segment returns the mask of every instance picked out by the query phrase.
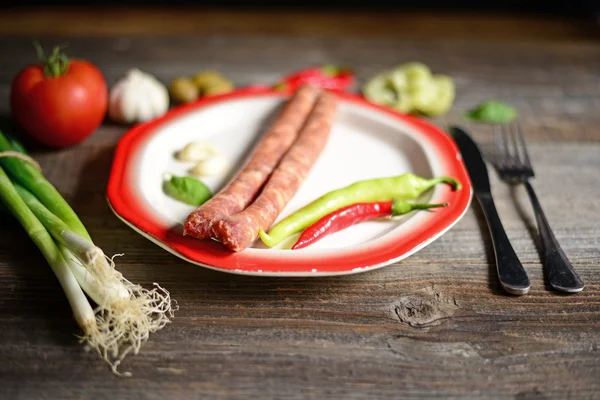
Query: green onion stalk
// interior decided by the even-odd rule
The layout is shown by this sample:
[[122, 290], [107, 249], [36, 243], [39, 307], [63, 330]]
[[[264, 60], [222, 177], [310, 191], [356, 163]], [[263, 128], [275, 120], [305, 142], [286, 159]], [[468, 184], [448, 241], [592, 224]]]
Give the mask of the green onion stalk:
[[[113, 372], [119, 374], [117, 367], [129, 353], [137, 354], [152, 333], [162, 329], [169, 321], [177, 307], [175, 300], [171, 300], [169, 292], [155, 283], [155, 287], [149, 290], [128, 281], [115, 268], [114, 258], [107, 257], [101, 249], [95, 245], [79, 217], [55, 188], [45, 177], [35, 162], [25, 152], [21, 145], [13, 139], [9, 141], [0, 131], [0, 200], [18, 220], [41, 251], [55, 273], [67, 297], [77, 322], [83, 331], [81, 341], [89, 348], [94, 350], [110, 365]], [[92, 308], [84, 293], [96, 304], [96, 309]]]
[[94, 312], [91, 306], [58, 247], [48, 232], [20, 197], [4, 170], [0, 166], [0, 198], [4, 206], [13, 214], [42, 253], [57, 277], [65, 293], [73, 311], [75, 319], [86, 334], [94, 331], [96, 324]]

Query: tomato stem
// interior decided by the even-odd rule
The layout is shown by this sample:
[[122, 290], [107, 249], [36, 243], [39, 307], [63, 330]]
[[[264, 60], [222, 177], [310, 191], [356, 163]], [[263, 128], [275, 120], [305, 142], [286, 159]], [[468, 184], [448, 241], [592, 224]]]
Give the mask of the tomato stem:
[[33, 44], [36, 50], [37, 56], [43, 67], [44, 75], [47, 77], [57, 77], [65, 74], [68, 69], [70, 62], [67, 56], [61, 52], [67, 45], [61, 45], [54, 47], [51, 56], [47, 58], [42, 47], [36, 40]]

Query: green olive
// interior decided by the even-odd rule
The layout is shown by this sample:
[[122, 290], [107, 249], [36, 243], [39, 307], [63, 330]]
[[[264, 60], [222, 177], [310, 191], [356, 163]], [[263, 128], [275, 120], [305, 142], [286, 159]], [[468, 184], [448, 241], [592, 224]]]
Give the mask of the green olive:
[[212, 96], [224, 94], [231, 92], [235, 89], [233, 82], [224, 79], [217, 82], [213, 82], [212, 84], [207, 86], [202, 89], [202, 95], [207, 96]]
[[184, 78], [175, 78], [171, 83], [169, 89], [172, 98], [176, 101], [182, 103], [187, 103], [192, 102], [198, 99], [199, 93], [198, 89], [190, 79]]
[[218, 82], [225, 80], [225, 79], [222, 75], [215, 71], [207, 70], [209, 71], [202, 71], [195, 75], [192, 79], [197, 88], [201, 91], [206, 88], [213, 85]]

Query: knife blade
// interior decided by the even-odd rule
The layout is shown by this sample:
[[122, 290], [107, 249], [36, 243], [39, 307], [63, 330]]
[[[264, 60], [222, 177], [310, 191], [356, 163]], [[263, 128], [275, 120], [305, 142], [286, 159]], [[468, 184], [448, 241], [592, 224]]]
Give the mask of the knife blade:
[[527, 274], [516, 254], [507, 236], [496, 209], [492, 196], [487, 168], [482, 155], [477, 145], [466, 131], [453, 125], [450, 129], [450, 133], [459, 149], [473, 185], [475, 195], [486, 219], [493, 245], [498, 276], [501, 284], [506, 292], [518, 295], [525, 295], [530, 290], [530, 282]]

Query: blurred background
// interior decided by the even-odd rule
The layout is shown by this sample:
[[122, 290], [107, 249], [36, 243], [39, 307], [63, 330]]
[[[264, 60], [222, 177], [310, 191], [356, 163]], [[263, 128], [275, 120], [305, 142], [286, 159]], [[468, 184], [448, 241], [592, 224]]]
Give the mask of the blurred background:
[[92, 0], [84, 1], [66, 0], [3, 0], [0, 6], [0, 34], [18, 35], [141, 34], [242, 34], [344, 36], [445, 37], [512, 39], [558, 40], [568, 38], [584, 39], [597, 38], [600, 9], [600, 0], [532, 0], [528, 1], [506, 0], [458, 0], [450, 1], [434, 0], [414, 1], [392, 0], [333, 0], [317, 2], [294, 0], [279, 1], [271, 0], [252, 1], [234, 0]]
[[582, 16], [598, 13], [600, 1], [592, 0], [537, 0], [533, 1], [501, 0], [456, 0], [452, 1], [436, 0], [414, 1], [392, 0], [347, 1], [333, 0], [317, 2], [294, 0], [281, 1], [269, 0], [254, 1], [234, 0], [102, 0], [77, 1], [73, 0], [56, 0], [52, 1], [34, 0], [6, 0], [2, 2], [4, 7], [57, 6], [131, 6], [152, 7], [162, 6], [171, 8], [180, 6], [193, 7], [227, 8], [242, 9], [272, 8], [287, 9], [320, 10], [330, 9], [339, 11], [352, 9], [416, 10], [445, 11], [468, 11], [537, 13]]

